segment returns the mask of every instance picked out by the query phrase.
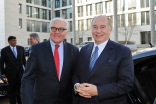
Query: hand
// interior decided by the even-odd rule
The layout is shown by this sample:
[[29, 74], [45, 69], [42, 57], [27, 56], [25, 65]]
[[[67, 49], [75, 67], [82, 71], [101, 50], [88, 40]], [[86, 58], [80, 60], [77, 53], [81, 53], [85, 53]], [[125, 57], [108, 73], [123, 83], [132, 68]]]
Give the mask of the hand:
[[91, 97], [87, 90], [87, 86], [84, 84], [77, 84], [76, 89], [76, 90], [80, 96], [87, 98], [91, 98]]
[[84, 83], [84, 87], [85, 85], [86, 87], [87, 92], [91, 95], [89, 96], [98, 96], [97, 86], [93, 85], [94, 84]]

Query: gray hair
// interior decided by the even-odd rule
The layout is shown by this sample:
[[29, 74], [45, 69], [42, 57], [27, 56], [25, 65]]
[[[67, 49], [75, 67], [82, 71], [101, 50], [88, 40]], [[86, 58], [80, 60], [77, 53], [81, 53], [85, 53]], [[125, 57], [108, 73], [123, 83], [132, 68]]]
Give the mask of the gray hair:
[[108, 20], [109, 29], [112, 29], [112, 23], [110, 18], [105, 15], [99, 15], [97, 16], [95, 16], [92, 20], [91, 24], [93, 24], [94, 19], [99, 16], [102, 16], [106, 17]]
[[39, 41], [39, 37], [37, 33], [31, 33], [29, 36], [34, 38], [35, 39]]
[[54, 21], [61, 21], [65, 23], [66, 25], [66, 27], [67, 31], [69, 26], [68, 21], [64, 20], [66, 19], [60, 18], [55, 18], [50, 21], [50, 25], [49, 28], [51, 28], [51, 26], [52, 26]]

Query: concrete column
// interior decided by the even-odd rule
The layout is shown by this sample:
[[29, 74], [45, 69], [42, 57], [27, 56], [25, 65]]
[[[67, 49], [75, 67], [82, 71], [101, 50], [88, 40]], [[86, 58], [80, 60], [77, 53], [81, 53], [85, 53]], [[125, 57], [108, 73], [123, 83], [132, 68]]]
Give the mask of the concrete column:
[[117, 42], [118, 42], [118, 32], [117, 19], [117, 0], [113, 0], [113, 16], [114, 14], [113, 19], [114, 23], [113, 21], [114, 25], [114, 41]]
[[72, 0], [72, 11], [73, 9], [72, 16], [73, 20], [72, 24], [73, 28], [72, 26], [73, 39], [73, 45], [76, 45], [76, 36], [75, 23], [75, 0]]
[[55, 0], [51, 0], [51, 19], [53, 19], [55, 17], [54, 12], [55, 4]]
[[155, 45], [156, 41], [155, 30], [155, 16], [154, 5], [154, 3], [155, 5], [154, 0], [150, 0], [150, 19], [151, 33], [151, 41], [152, 45], [156, 46]]

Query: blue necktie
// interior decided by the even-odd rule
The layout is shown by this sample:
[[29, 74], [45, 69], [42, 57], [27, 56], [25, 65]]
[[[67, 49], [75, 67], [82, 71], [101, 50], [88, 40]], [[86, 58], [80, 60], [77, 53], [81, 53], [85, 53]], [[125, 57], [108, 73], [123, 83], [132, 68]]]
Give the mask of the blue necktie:
[[13, 48], [13, 53], [16, 58], [17, 58], [14, 46]]
[[98, 46], [96, 46], [94, 51], [90, 60], [90, 69], [91, 71], [98, 57]]

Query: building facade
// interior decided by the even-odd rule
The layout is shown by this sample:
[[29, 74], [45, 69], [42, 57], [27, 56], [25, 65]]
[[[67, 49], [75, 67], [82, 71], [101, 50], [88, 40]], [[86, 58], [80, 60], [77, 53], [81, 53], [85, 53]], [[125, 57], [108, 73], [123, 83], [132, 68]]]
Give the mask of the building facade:
[[34, 33], [32, 32], [38, 33], [41, 42], [49, 38], [49, 23], [51, 19], [51, 1], [49, 0], [1, 0], [0, 5], [0, 11], [1, 15], [0, 16], [0, 49], [8, 45], [8, 40], [7, 42], [8, 36], [14, 35], [12, 36], [16, 36], [17, 40], [17, 44], [25, 47], [30, 45], [29, 40], [29, 34]]
[[[129, 39], [130, 41], [134, 41], [138, 46], [141, 45], [148, 45], [148, 44], [151, 39], [150, 32], [150, 0], [117, 0], [117, 11], [118, 31], [118, 40], [120, 41], [124, 41]], [[97, 15], [104, 14], [108, 16], [112, 21], [112, 26], [113, 24], [113, 0], [75, 0], [76, 8], [75, 6], [76, 29], [76, 43], [78, 44], [82, 42], [83, 41], [93, 41], [90, 30], [91, 28], [91, 21], [93, 17]], [[54, 10], [54, 17], [61, 17], [67, 19], [67, 22], [68, 20], [70, 25], [69, 29], [69, 33], [70, 32], [66, 39], [68, 42], [72, 43], [73, 38], [72, 33], [72, 8], [72, 4], [71, 0], [54, 0], [54, 5], [55, 3]], [[156, 0], [154, 0], [155, 4], [155, 25], [156, 23]], [[112, 40], [114, 39], [113, 30], [110, 37]]]

